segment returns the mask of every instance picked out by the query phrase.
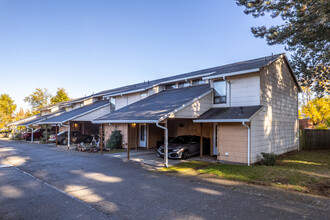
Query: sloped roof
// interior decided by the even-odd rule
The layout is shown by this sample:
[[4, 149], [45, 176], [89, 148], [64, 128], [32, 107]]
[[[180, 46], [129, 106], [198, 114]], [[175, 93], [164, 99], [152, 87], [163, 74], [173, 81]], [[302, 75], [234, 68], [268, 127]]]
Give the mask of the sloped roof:
[[63, 113], [65, 111], [55, 111], [57, 112], [53, 112], [53, 113], [41, 116], [40, 116], [37, 118], [36, 119], [27, 121], [22, 123], [16, 126], [28, 126], [39, 123], [40, 122], [50, 118], [54, 117]]
[[40, 112], [39, 114], [37, 114], [21, 119], [20, 119], [16, 121], [11, 122], [5, 125], [6, 126], [17, 125], [17, 124], [33, 120], [36, 118], [41, 116]]
[[113, 89], [102, 91], [93, 95], [97, 96], [101, 94], [110, 96], [116, 94], [124, 93], [132, 91], [137, 90], [147, 89], [155, 85], [165, 83], [169, 81], [172, 81], [186, 78], [190, 78], [195, 76], [197, 77], [204, 74], [209, 74], [208, 76], [223, 74], [234, 72], [236, 72], [253, 69], [260, 68], [274, 61], [284, 54], [278, 54], [259, 58], [245, 61], [237, 62], [230, 64], [220, 66], [201, 70], [182, 74], [172, 76], [145, 82], [130, 85]]
[[75, 118], [83, 115], [96, 110], [105, 106], [110, 105], [109, 100], [105, 100], [103, 101], [95, 102], [95, 103], [69, 111], [62, 114], [58, 116], [51, 118], [48, 119], [38, 123], [39, 124], [60, 124], [66, 122]]
[[241, 107], [228, 107], [216, 108], [212, 108], [203, 114], [197, 119], [194, 120], [194, 122], [226, 122], [245, 121], [249, 121], [251, 117], [259, 111], [262, 107], [263, 106], [243, 106]]
[[130, 123], [142, 121], [146, 122], [151, 121], [156, 121], [170, 113], [175, 110], [183, 106], [196, 98], [212, 91], [209, 84], [204, 85], [187, 87], [185, 88], [167, 90], [157, 93], [139, 101], [117, 110], [111, 113], [105, 115], [91, 122], [94, 123]]

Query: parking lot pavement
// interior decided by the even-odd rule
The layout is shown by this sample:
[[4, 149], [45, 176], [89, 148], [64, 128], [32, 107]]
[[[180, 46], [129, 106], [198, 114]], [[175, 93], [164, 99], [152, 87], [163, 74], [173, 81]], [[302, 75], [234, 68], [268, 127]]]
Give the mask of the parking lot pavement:
[[0, 168], [0, 218], [15, 219], [101, 219], [105, 218], [116, 219], [328, 219], [329, 211], [322, 208], [298, 201], [288, 201], [280, 196], [268, 197], [260, 193], [252, 193], [235, 190], [232, 188], [188, 178], [178, 178], [147, 170], [140, 164], [98, 154], [64, 150], [48, 145], [42, 145], [0, 140], [0, 165], [12, 165], [14, 167]]
[[[157, 153], [156, 150], [130, 150], [130, 160], [136, 162], [153, 166], [156, 169], [163, 168], [164, 166], [164, 158], [157, 157]], [[170, 159], [168, 160], [169, 166], [172, 166], [176, 164], [193, 160], [197, 160], [211, 162], [216, 162], [215, 158], [208, 156], [204, 156], [201, 160], [201, 158], [195, 156], [190, 158], [186, 160], [176, 159]], [[104, 154], [104, 155], [111, 157], [122, 159], [124, 161], [128, 160], [127, 159], [127, 152], [120, 152], [116, 153]]]
[[39, 180], [23, 171], [14, 167], [2, 167], [0, 170], [0, 219], [90, 219], [94, 218], [101, 219], [107, 219], [107, 216], [85, 203], [75, 198], [70, 196], [64, 192], [51, 186], [44, 182]]

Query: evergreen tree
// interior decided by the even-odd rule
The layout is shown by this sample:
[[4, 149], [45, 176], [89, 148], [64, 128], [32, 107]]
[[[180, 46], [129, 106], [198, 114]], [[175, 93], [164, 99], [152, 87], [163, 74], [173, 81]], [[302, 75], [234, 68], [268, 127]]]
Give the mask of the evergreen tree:
[[245, 14], [251, 14], [256, 18], [264, 15], [269, 12], [272, 18], [281, 17], [284, 22], [282, 25], [268, 27], [264, 26], [250, 28], [255, 37], [266, 38], [268, 45], [282, 44], [286, 45], [286, 50], [293, 51], [291, 62], [294, 69], [302, 86], [311, 87], [318, 97], [323, 97], [326, 93], [330, 94], [330, 73], [329, 60], [330, 56], [329, 52], [330, 48], [330, 25], [329, 21], [330, 11], [330, 5], [327, 0], [235, 0], [239, 6], [245, 6]]
[[66, 92], [64, 88], [58, 88], [57, 93], [56, 91], [56, 95], [51, 98], [51, 104], [59, 103], [62, 102], [70, 100], [70, 99], [67, 92]]

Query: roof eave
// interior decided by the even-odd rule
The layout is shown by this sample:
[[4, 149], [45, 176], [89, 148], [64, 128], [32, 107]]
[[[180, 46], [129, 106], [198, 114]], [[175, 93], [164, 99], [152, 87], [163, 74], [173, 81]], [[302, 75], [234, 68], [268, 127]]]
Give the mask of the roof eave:
[[116, 123], [156, 123], [159, 121], [157, 120], [95, 120], [91, 122], [94, 124], [99, 124]]
[[208, 79], [212, 79], [225, 77], [230, 76], [240, 75], [244, 74], [257, 72], [261, 70], [258, 68], [252, 68], [254, 69], [250, 69], [241, 71], [232, 72], [228, 73], [220, 74], [204, 77], [203, 78], [204, 80]]
[[197, 119], [192, 121], [195, 123], [210, 123], [225, 122], [250, 122], [250, 119]]
[[61, 121], [55, 122], [39, 123], [37, 124], [60, 124], [64, 123], [68, 121], [70, 121], [74, 119], [82, 116], [95, 111], [107, 106], [111, 104], [109, 103], [105, 103], [107, 104], [98, 107], [89, 111], [83, 113], [75, 116], [68, 119], [66, 119], [60, 122]]

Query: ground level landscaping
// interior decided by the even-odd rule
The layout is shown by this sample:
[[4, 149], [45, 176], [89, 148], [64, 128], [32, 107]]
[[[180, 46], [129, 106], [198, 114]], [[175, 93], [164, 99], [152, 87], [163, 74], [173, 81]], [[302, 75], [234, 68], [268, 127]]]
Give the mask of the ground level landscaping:
[[162, 169], [162, 171], [177, 172], [182, 174], [191, 175], [211, 174], [220, 178], [245, 182], [246, 183], [270, 186], [287, 190], [297, 191], [301, 192], [330, 197], [330, 150], [321, 150], [319, 151], [296, 151], [281, 155], [277, 161], [275, 166], [256, 165], [248, 167], [249, 166], [226, 164], [214, 164], [197, 161], [192, 161], [180, 164], [166, 169]]

